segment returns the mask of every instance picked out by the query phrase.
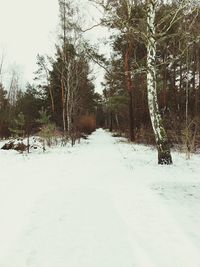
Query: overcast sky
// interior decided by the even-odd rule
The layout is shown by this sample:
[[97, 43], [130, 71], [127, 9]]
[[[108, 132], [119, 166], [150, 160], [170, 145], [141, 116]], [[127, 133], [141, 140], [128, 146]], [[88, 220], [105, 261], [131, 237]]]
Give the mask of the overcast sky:
[[[59, 24], [58, 13], [59, 15], [58, 6], [58, 0], [0, 0], [0, 55], [4, 54], [3, 80], [7, 79], [8, 75], [10, 75], [12, 67], [17, 69], [21, 75], [23, 82], [27, 81], [32, 82], [33, 77], [33, 73], [36, 69], [36, 58], [37, 54], [47, 54], [52, 55], [55, 51], [54, 49], [57, 36], [58, 22]], [[77, 0], [82, 11], [86, 26], [94, 24], [98, 21], [101, 15], [99, 11], [87, 0]], [[103, 28], [97, 28], [85, 34], [93, 43], [98, 42], [98, 38], [108, 37], [109, 34]], [[96, 70], [96, 74], [99, 80], [101, 80], [102, 72]]]

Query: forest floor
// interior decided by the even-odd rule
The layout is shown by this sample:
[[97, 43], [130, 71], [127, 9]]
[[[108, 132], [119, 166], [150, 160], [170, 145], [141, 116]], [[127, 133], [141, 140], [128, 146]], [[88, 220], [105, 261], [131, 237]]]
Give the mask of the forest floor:
[[55, 148], [43, 153], [35, 153], [24, 155], [9, 151], [0, 151], [0, 267], [145, 267], [200, 267], [200, 156], [194, 155], [191, 160], [186, 161], [183, 154], [173, 153], [174, 166], [157, 166], [157, 154], [155, 150], [146, 146], [129, 144], [123, 139], [112, 137], [110, 133], [99, 129], [86, 140], [72, 148], [68, 147]]

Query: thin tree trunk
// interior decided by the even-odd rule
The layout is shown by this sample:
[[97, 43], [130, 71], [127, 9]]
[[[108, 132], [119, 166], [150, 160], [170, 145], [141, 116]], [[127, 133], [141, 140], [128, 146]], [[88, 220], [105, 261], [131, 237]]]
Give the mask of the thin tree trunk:
[[61, 84], [62, 110], [63, 129], [64, 137], [66, 134], [66, 94], [65, 77], [66, 59], [66, 2], [65, 0], [62, 2], [60, 2], [60, 10], [62, 5], [61, 18], [61, 19], [63, 34], [63, 39], [62, 56], [62, 65], [61, 80]]
[[109, 131], [112, 132], [113, 130], [113, 114], [114, 113], [110, 112], [110, 122]]
[[180, 63], [180, 81], [179, 85], [178, 98], [179, 107], [178, 110], [179, 117], [180, 119], [181, 104], [181, 95], [183, 87], [183, 61], [181, 56]]
[[163, 72], [163, 105], [164, 111], [167, 107], [167, 72], [165, 63], [166, 59], [166, 53], [164, 50], [163, 57], [163, 69], [164, 67]]
[[60, 75], [62, 76], [61, 79], [61, 89], [62, 105], [62, 112], [63, 128], [64, 137], [66, 133], [66, 117], [65, 102], [66, 102], [65, 98], [66, 100], [65, 93], [66, 95], [65, 90], [66, 92], [64, 81], [63, 73]]
[[172, 87], [173, 91], [174, 107], [174, 111], [176, 115], [178, 111], [178, 107], [177, 94], [176, 78], [176, 64], [174, 64], [173, 69], [173, 79], [172, 77], [173, 85]]
[[70, 134], [71, 128], [71, 106], [69, 105], [72, 105], [71, 92], [71, 86], [70, 82], [71, 78], [71, 62], [69, 61], [68, 65], [67, 82], [67, 99], [66, 103], [67, 115], [67, 130], [68, 134]]
[[2, 79], [1, 75], [2, 77], [2, 72], [4, 59], [4, 54], [2, 54], [0, 64], [0, 82], [2, 82], [1, 78]]
[[120, 126], [118, 116], [119, 115], [115, 114], [115, 118], [118, 131], [120, 131]]
[[51, 101], [51, 105], [53, 116], [54, 118], [55, 111], [55, 107], [53, 95], [51, 84], [49, 86], [49, 92]]
[[129, 127], [130, 137], [130, 141], [134, 141], [135, 139], [135, 134], [134, 127], [135, 129], [134, 125], [135, 127], [134, 123], [133, 108], [133, 93], [131, 90], [129, 93]]
[[133, 110], [134, 112], [133, 105], [133, 101], [132, 97], [133, 93], [133, 84], [131, 76], [130, 59], [130, 51], [131, 47], [129, 43], [128, 46], [126, 50], [125, 59], [125, 76], [127, 87], [129, 99], [129, 131], [130, 141], [134, 141], [135, 139], [135, 130], [134, 119]]
[[189, 61], [189, 49], [187, 49], [186, 62], [187, 69], [187, 73], [186, 90], [186, 94], [185, 111], [185, 128], [186, 128], [185, 132], [186, 154], [186, 158], [189, 159], [190, 159], [191, 148], [189, 128], [189, 68], [190, 70]]
[[156, 71], [156, 50], [155, 27], [155, 22], [156, 4], [156, 0], [147, 0], [148, 5], [147, 6], [147, 34], [148, 38], [147, 51], [147, 81], [148, 101], [150, 116], [154, 133], [157, 146], [158, 154], [158, 164], [172, 164], [172, 159], [169, 146], [167, 135], [163, 125], [163, 122], [159, 111], [158, 102], [157, 92]]
[[198, 66], [197, 61], [197, 57], [196, 44], [194, 44], [193, 51], [193, 91], [195, 95], [195, 101], [194, 116], [197, 117], [198, 115], [198, 92], [196, 86], [196, 74]]
[[200, 47], [198, 50], [198, 80], [199, 80], [197, 92], [197, 114], [199, 112], [199, 108], [200, 98]]

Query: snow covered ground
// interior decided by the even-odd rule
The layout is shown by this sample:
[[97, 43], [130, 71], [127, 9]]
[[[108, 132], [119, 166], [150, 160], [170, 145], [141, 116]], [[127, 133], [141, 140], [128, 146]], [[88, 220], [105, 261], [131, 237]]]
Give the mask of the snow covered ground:
[[23, 155], [13, 151], [0, 151], [0, 267], [155, 267], [196, 267], [200, 265], [200, 156], [195, 156], [189, 161], [184, 160], [184, 154], [173, 153], [174, 166], [157, 166], [157, 151], [141, 145], [131, 145], [118, 138], [114, 138], [108, 133], [99, 128], [90, 138], [72, 148], [68, 147], [55, 148], [43, 153], [35, 153], [28, 155]]

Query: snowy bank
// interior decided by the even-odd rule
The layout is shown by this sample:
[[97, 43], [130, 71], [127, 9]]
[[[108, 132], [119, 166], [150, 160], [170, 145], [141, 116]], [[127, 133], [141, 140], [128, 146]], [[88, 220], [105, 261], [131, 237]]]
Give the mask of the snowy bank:
[[132, 145], [119, 138], [113, 138], [109, 133], [100, 129], [93, 133], [90, 137], [74, 147], [59, 147], [50, 150], [46, 153], [35, 153], [28, 155], [23, 155], [13, 151], [0, 151], [1, 162], [0, 189], [0, 209], [1, 213], [0, 224], [0, 267], [23, 267], [27, 266], [40, 267], [133, 267], [177, 267], [200, 266], [200, 228], [200, 168], [198, 155], [193, 156], [190, 161], [186, 161], [183, 154], [174, 153], [173, 156], [175, 164], [171, 166], [157, 166], [157, 152], [149, 147], [138, 145]]

